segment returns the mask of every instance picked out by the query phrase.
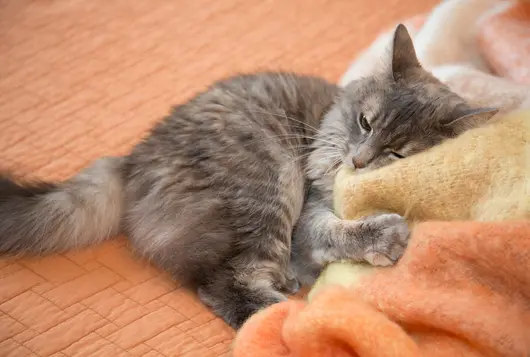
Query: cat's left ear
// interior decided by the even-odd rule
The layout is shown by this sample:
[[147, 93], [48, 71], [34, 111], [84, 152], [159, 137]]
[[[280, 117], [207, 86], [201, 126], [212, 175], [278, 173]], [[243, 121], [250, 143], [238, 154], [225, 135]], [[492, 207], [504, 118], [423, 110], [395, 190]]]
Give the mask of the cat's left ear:
[[396, 80], [405, 76], [407, 72], [413, 69], [420, 69], [422, 68], [417, 56], [412, 39], [407, 29], [403, 24], [399, 24], [394, 32], [392, 52], [392, 60], [391, 69], [393, 78]]
[[475, 128], [487, 122], [494, 116], [499, 112], [499, 109], [493, 108], [481, 108], [477, 109], [467, 108], [465, 109], [460, 109], [455, 112], [453, 117], [455, 118], [443, 124], [443, 128], [450, 130], [455, 136], [460, 134], [467, 130]]

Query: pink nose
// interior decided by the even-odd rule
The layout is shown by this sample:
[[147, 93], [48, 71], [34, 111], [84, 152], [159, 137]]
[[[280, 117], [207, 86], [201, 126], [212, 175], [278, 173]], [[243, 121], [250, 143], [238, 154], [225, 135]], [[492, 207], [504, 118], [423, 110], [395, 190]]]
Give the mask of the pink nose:
[[352, 162], [355, 167], [356, 168], [360, 169], [365, 167], [366, 166], [364, 162], [358, 158], [354, 157], [352, 158]]

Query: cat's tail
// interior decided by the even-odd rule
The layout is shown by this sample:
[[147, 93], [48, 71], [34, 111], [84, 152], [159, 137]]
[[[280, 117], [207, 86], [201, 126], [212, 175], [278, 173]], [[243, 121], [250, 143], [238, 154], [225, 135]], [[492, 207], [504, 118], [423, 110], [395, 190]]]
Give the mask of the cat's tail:
[[69, 180], [58, 184], [44, 183], [20, 183], [4, 175], [0, 175], [0, 255], [41, 254], [57, 252], [98, 243], [119, 233], [122, 218], [124, 201], [123, 158], [101, 158]]

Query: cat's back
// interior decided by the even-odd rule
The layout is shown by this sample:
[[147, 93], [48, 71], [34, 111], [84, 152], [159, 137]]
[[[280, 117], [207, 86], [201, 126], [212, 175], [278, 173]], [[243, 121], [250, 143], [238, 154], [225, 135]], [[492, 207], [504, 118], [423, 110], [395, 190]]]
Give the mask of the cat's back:
[[336, 86], [321, 78], [285, 72], [265, 72], [253, 74], [244, 74], [231, 77], [218, 81], [183, 104], [174, 107], [170, 114], [158, 123], [147, 138], [134, 149], [132, 156], [139, 159], [143, 157], [148, 161], [152, 161], [152, 155], [163, 155], [172, 157], [187, 158], [189, 163], [207, 157], [212, 160], [212, 153], [224, 154], [236, 159], [243, 151], [266, 151], [283, 143], [281, 140], [268, 140], [271, 138], [296, 132], [303, 133], [305, 124], [309, 128], [316, 128], [320, 119], [333, 102], [338, 90]]
[[184, 133], [193, 134], [209, 128], [210, 131], [245, 129], [251, 124], [261, 125], [274, 121], [284, 124], [289, 123], [289, 117], [305, 122], [311, 125], [317, 124], [324, 111], [331, 105], [337, 92], [337, 87], [323, 79], [316, 77], [306, 76], [285, 72], [265, 72], [254, 74], [242, 74], [217, 81], [205, 90], [199, 93], [186, 103], [174, 107], [170, 115], [158, 124], [152, 132], [152, 136], [163, 135], [173, 130], [175, 135]]
[[259, 72], [261, 73], [236, 75], [216, 82], [204, 92], [197, 96], [197, 104], [205, 104], [212, 100], [221, 100], [228, 106], [235, 110], [244, 109], [239, 105], [245, 102], [249, 105], [253, 105], [276, 108], [292, 111], [304, 111], [308, 106], [313, 105], [321, 107], [330, 105], [338, 91], [337, 86], [319, 77], [296, 74], [291, 72]]

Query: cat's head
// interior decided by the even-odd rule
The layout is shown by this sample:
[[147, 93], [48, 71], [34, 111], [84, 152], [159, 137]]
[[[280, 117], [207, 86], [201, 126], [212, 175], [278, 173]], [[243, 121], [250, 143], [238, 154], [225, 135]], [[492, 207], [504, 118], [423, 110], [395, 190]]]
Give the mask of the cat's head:
[[422, 67], [418, 61], [412, 40], [405, 26], [399, 25], [394, 33], [392, 50], [388, 53], [386, 62], [379, 71], [350, 83], [343, 89], [336, 102], [324, 118], [321, 127], [322, 134], [314, 144], [316, 149], [310, 157], [309, 167], [315, 177], [331, 171], [339, 164], [343, 164], [360, 169], [372, 170], [427, 149], [447, 138], [455, 137], [464, 131], [488, 121], [498, 111], [490, 108], [473, 108], [463, 99], [448, 88]]

